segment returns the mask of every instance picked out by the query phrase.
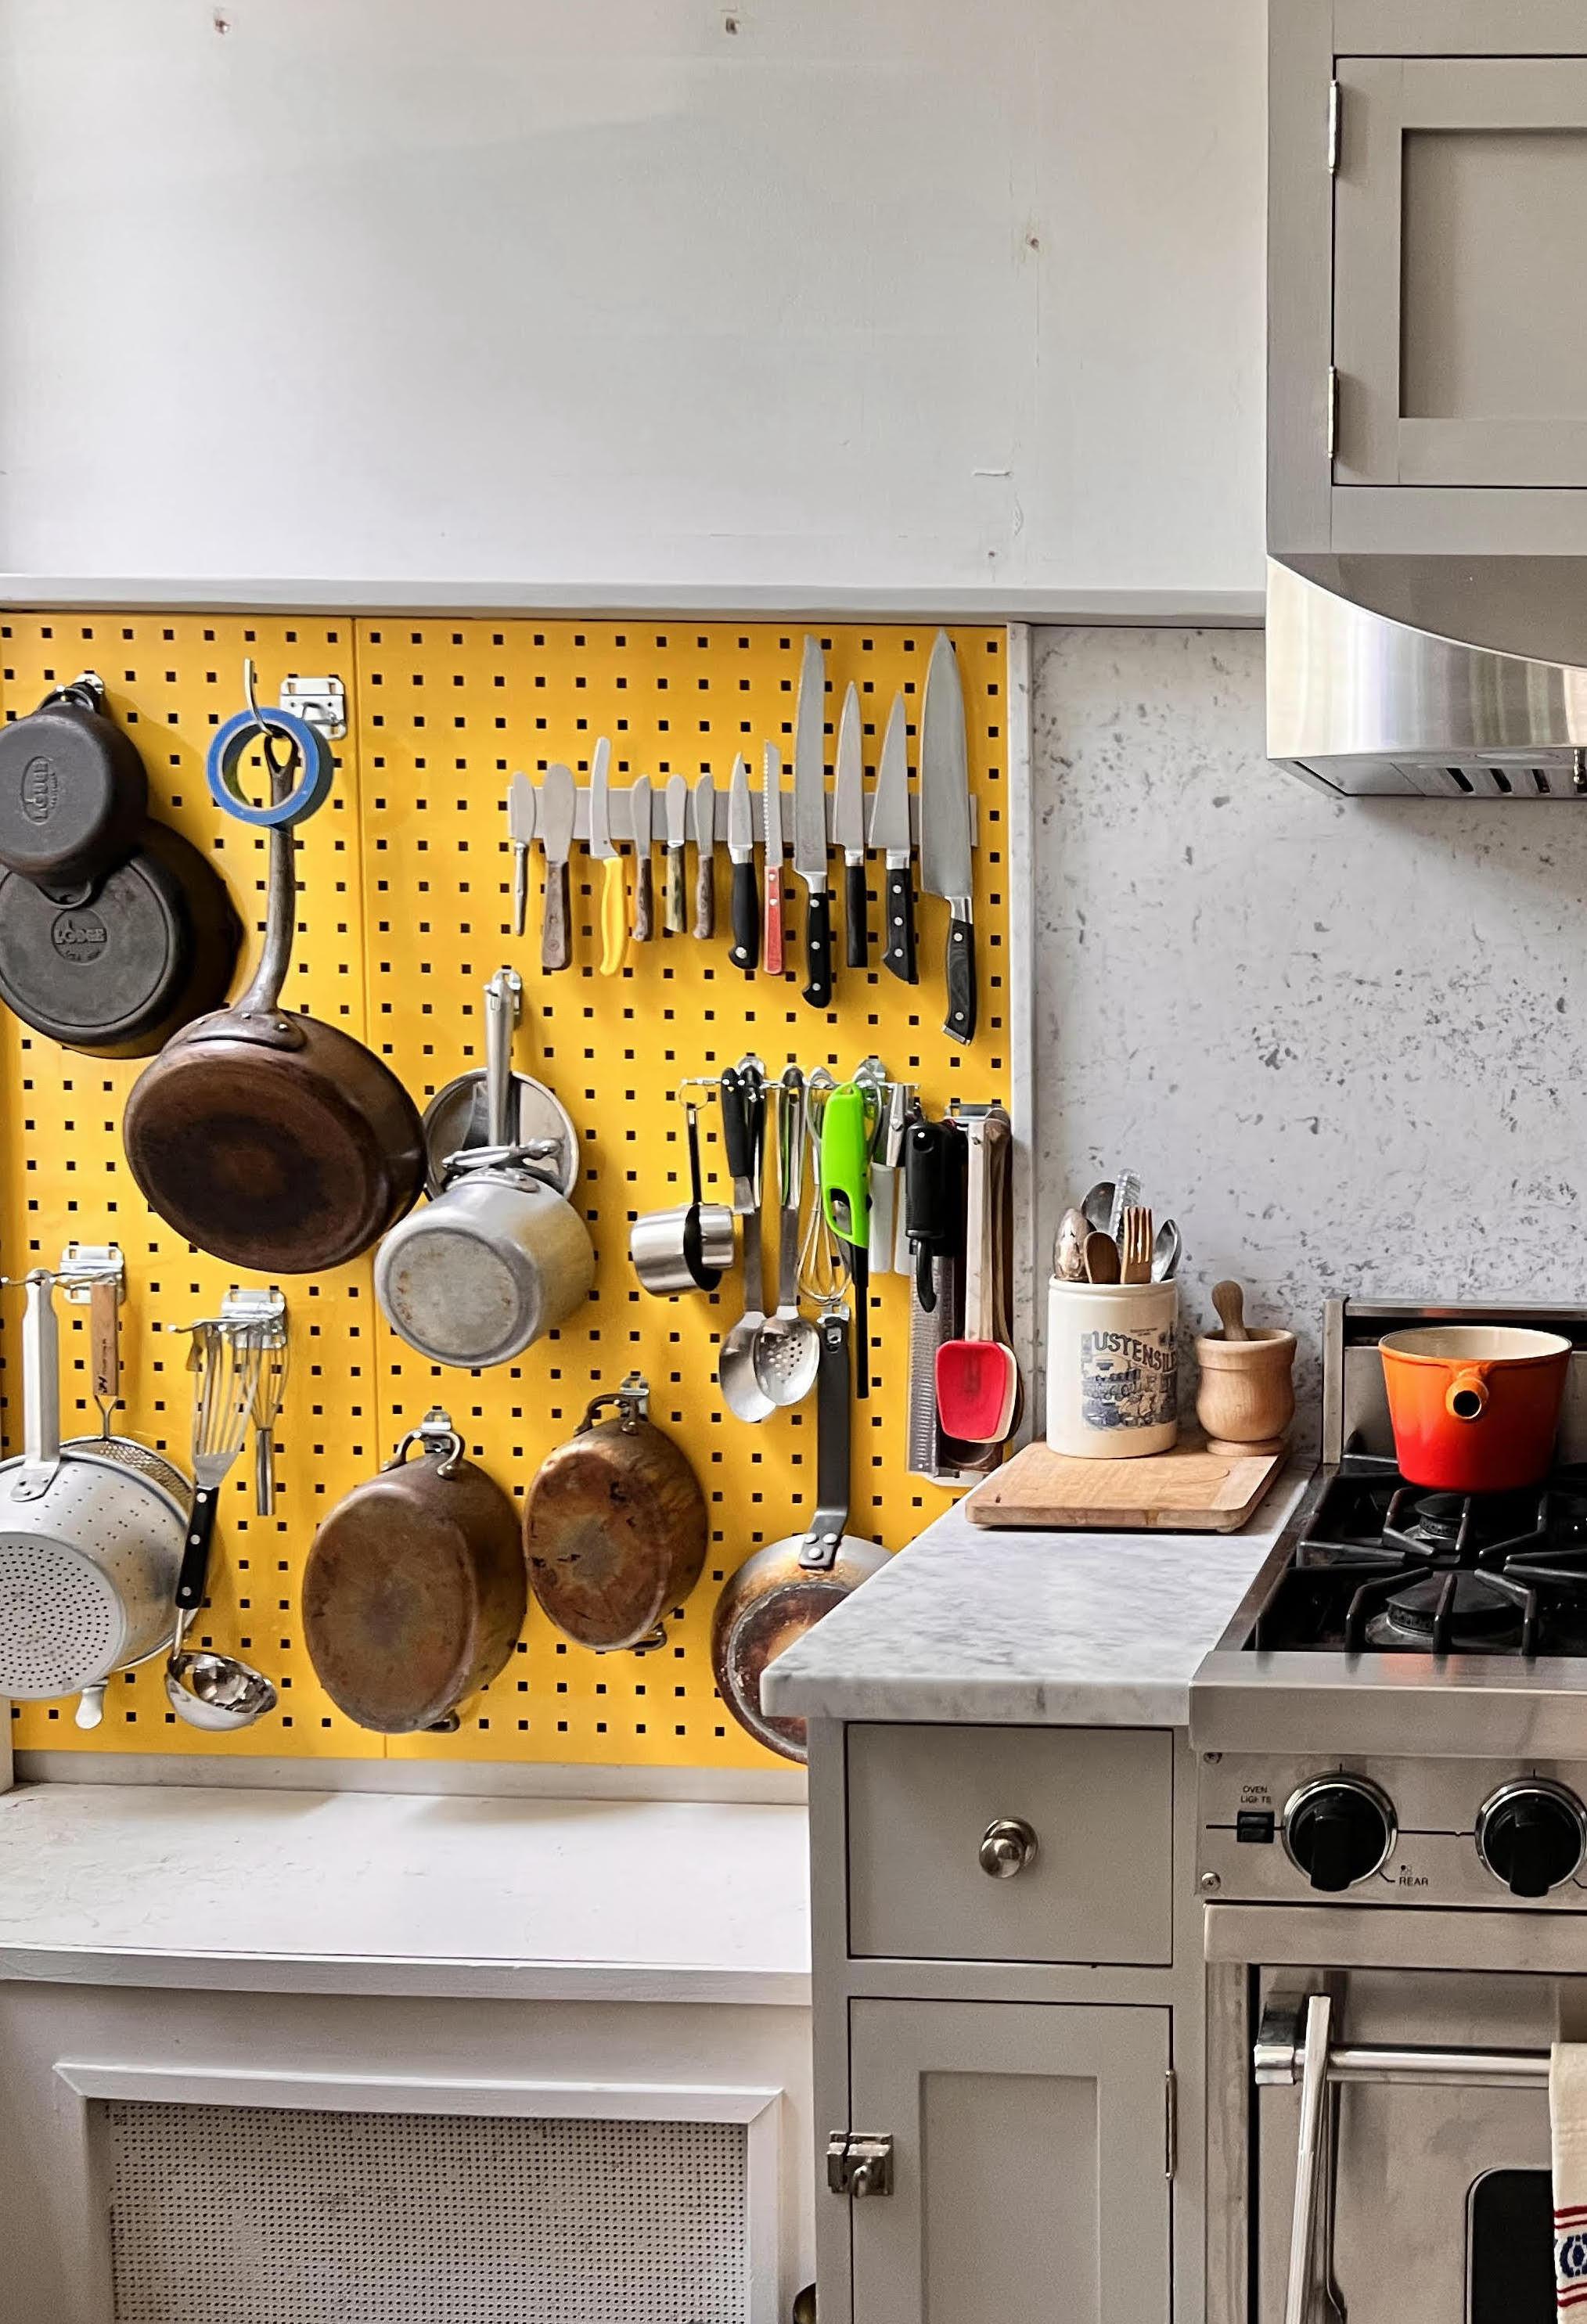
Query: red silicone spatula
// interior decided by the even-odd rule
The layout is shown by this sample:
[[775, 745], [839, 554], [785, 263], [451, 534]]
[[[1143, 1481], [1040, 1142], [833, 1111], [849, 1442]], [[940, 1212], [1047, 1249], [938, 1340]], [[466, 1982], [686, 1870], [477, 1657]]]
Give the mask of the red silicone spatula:
[[1019, 1389], [1019, 1373], [1013, 1352], [995, 1340], [991, 1224], [983, 1120], [970, 1116], [964, 1123], [968, 1143], [964, 1337], [945, 1342], [936, 1353], [935, 1381], [939, 1422], [944, 1433], [968, 1444], [1001, 1444], [1010, 1428]]

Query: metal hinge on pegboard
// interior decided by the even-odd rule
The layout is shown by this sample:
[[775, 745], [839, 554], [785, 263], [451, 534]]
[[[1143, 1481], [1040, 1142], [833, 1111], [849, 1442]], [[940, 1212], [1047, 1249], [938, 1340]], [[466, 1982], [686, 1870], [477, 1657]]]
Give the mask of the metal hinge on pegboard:
[[344, 738], [347, 731], [345, 687], [339, 677], [294, 676], [284, 678], [280, 687], [279, 707], [293, 713], [333, 741]]

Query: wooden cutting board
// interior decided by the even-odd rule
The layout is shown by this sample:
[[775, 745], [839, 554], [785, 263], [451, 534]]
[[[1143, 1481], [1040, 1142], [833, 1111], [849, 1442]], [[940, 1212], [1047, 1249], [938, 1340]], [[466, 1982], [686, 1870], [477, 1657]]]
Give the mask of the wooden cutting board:
[[1272, 1481], [1287, 1455], [1237, 1456], [1208, 1452], [1200, 1435], [1186, 1435], [1171, 1452], [1131, 1460], [1099, 1461], [1061, 1455], [1042, 1443], [1030, 1443], [972, 1492], [962, 1505], [970, 1520], [983, 1527], [1232, 1532], [1247, 1520]]

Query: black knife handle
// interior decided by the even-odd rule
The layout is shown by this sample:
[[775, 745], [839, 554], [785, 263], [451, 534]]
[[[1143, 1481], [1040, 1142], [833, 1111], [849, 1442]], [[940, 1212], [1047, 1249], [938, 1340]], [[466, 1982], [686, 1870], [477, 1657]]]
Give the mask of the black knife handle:
[[812, 887], [808, 892], [805, 940], [807, 981], [802, 996], [807, 1002], [823, 1010], [830, 1006], [833, 988], [831, 952], [831, 898], [828, 890]]
[[910, 985], [918, 983], [912, 878], [909, 866], [887, 869], [886, 906], [886, 942], [882, 963], [893, 974]]
[[846, 964], [850, 968], [864, 970], [869, 965], [869, 944], [867, 922], [867, 871], [863, 861], [845, 863], [845, 888]]
[[177, 1609], [189, 1613], [201, 1605], [207, 1588], [210, 1553], [219, 1500], [219, 1488], [198, 1487], [195, 1491], [174, 1597]]
[[973, 921], [955, 914], [951, 920], [947, 941], [946, 969], [948, 1008], [943, 1031], [949, 1037], [965, 1044], [973, 1038], [976, 1028], [976, 971]]
[[728, 955], [733, 965], [753, 975], [759, 962], [760, 923], [759, 891], [752, 855], [749, 860], [732, 862], [731, 919], [734, 940]]

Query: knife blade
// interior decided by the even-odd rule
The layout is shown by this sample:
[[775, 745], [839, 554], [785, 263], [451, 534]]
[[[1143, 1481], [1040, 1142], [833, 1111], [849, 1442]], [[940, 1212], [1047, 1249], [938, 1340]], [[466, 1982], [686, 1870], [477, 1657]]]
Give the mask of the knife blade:
[[525, 932], [527, 911], [529, 855], [535, 834], [536, 798], [534, 787], [526, 774], [518, 771], [511, 777], [507, 804], [510, 839], [513, 856], [512, 887], [513, 933], [521, 937]]
[[763, 761], [762, 808], [764, 826], [764, 934], [762, 966], [764, 973], [781, 981], [785, 969], [783, 909], [784, 848], [780, 753], [774, 744], [764, 745]]
[[695, 786], [692, 793], [697, 853], [697, 873], [694, 902], [695, 915], [693, 935], [697, 939], [709, 939], [715, 935], [715, 798], [713, 777], [706, 774]]
[[566, 764], [557, 762], [549, 766], [540, 784], [536, 824], [545, 853], [546, 878], [541, 940], [541, 968], [548, 973], [566, 969], [570, 964], [569, 859], [573, 839], [577, 805], [577, 788], [572, 772]]
[[863, 775], [863, 748], [860, 702], [856, 686], [851, 681], [844, 697], [838, 732], [833, 813], [833, 841], [844, 851], [845, 864], [846, 964], [852, 968], [866, 969], [869, 958]]
[[630, 810], [636, 856], [636, 882], [632, 935], [637, 942], [649, 942], [654, 936], [654, 899], [651, 856], [652, 838], [652, 786], [648, 777], [636, 778], [630, 789]]
[[746, 761], [742, 754], [735, 757], [731, 779], [728, 807], [727, 845], [732, 863], [731, 920], [734, 939], [728, 956], [733, 964], [752, 976], [758, 966], [760, 923], [759, 897], [754, 868], [753, 817]]
[[829, 1008], [832, 1000], [831, 901], [827, 881], [827, 837], [824, 754], [825, 707], [825, 667], [822, 649], [815, 637], [805, 637], [796, 721], [793, 823], [795, 871], [807, 886], [805, 1001], [820, 1009]]
[[888, 720], [871, 809], [869, 837], [871, 848], [884, 851], [887, 869], [886, 937], [882, 964], [911, 986], [918, 982], [916, 946], [907, 735], [907, 710], [902, 693], [895, 695]]
[[943, 1031], [957, 1041], [969, 1042], [976, 1030], [976, 974], [973, 918], [973, 877], [966, 739], [963, 692], [954, 647], [946, 631], [939, 631], [930, 658], [923, 706], [920, 761], [922, 884], [927, 890], [949, 901], [950, 920], [946, 959], [947, 1012]]
[[669, 779], [665, 794], [666, 859], [664, 884], [663, 927], [666, 935], [685, 935], [687, 926], [685, 896], [685, 853], [687, 825], [688, 789], [685, 777], [676, 774]]
[[626, 880], [623, 859], [611, 836], [609, 802], [610, 743], [604, 736], [596, 743], [592, 763], [589, 790], [589, 846], [591, 856], [602, 863], [602, 883], [599, 910], [602, 943], [599, 970], [604, 976], [615, 976], [623, 967], [627, 941]]

